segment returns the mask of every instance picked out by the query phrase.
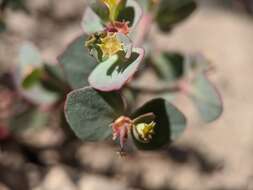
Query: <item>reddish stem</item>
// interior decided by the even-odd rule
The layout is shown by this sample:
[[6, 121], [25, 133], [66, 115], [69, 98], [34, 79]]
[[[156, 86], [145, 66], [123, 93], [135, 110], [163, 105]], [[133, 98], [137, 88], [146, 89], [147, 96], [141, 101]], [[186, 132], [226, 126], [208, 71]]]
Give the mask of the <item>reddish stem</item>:
[[134, 46], [137, 47], [141, 46], [145, 40], [149, 33], [152, 25], [153, 17], [152, 15], [148, 13], [144, 13], [144, 14], [140, 21], [137, 32], [136, 37], [134, 41]]

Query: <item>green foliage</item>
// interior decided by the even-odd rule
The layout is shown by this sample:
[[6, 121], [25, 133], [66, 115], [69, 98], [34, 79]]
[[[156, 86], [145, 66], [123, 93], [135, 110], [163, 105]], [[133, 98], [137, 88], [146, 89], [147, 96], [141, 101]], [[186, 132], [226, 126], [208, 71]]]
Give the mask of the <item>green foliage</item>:
[[[155, 120], [154, 120], [156, 124], [154, 131], [154, 135], [150, 142], [148, 143], [144, 143], [138, 140], [134, 134], [134, 129], [133, 127], [132, 134], [135, 145], [140, 149], [147, 150], [154, 150], [162, 147], [178, 137], [184, 130], [186, 126], [186, 120], [183, 114], [179, 111], [171, 104], [167, 102], [163, 99], [155, 99], [148, 102], [131, 115], [131, 118], [135, 118], [141, 115], [149, 113], [153, 113], [155, 116]], [[148, 117], [147, 120], [151, 120]], [[147, 121], [148, 123], [151, 121]]]
[[[99, 0], [91, 0], [90, 2], [89, 0], [89, 4], [88, 8], [90, 7], [94, 12], [103, 22], [107, 22], [109, 19], [109, 10], [105, 4], [104, 4]], [[95, 32], [97, 32], [96, 30]]]
[[196, 2], [195, 2], [192, 0], [179, 0], [181, 1], [175, 0], [161, 0], [156, 17], [156, 20], [159, 27], [163, 32], [167, 32], [171, 30], [174, 26], [182, 21], [190, 15], [192, 14], [192, 13], [196, 8], [197, 7]]
[[28, 108], [24, 111], [20, 113], [13, 115], [10, 120], [9, 126], [12, 133], [19, 133], [24, 132], [28, 130], [35, 130], [44, 127], [48, 124], [49, 118], [49, 113], [40, 111], [34, 107], [29, 107], [31, 108]]
[[[93, 89], [89, 87], [84, 88], [76, 90], [70, 93], [67, 98], [65, 108], [65, 112], [67, 120], [73, 130], [78, 137], [84, 140], [90, 140], [94, 141], [99, 140], [105, 140], [110, 136], [112, 132], [109, 126], [117, 116], [120, 116], [122, 110], [124, 110], [124, 105], [120, 95], [113, 93], [108, 93], [104, 94]], [[110, 106], [114, 105], [115, 107]]]
[[16, 71], [15, 81], [18, 87], [20, 92], [25, 98], [29, 99], [32, 103], [39, 104], [49, 105], [55, 102], [58, 98], [57, 94], [51, 92], [47, 90], [40, 84], [39, 80], [42, 74], [43, 61], [42, 59], [39, 51], [33, 44], [29, 43], [24, 43], [20, 50], [19, 55], [19, 63], [20, 63], [17, 68]]
[[194, 80], [192, 82], [192, 87], [188, 95], [193, 102], [199, 112], [200, 116], [202, 117], [204, 121], [209, 122], [211, 122], [215, 120], [221, 115], [223, 110], [222, 101], [220, 96], [215, 88], [209, 81], [206, 77], [205, 74], [198, 74]]
[[84, 15], [82, 22], [82, 26], [84, 31], [86, 32], [84, 33], [91, 34], [95, 32], [102, 31], [104, 30], [103, 21], [90, 7], [88, 7], [85, 12]]
[[44, 64], [44, 70], [47, 74], [50, 77], [58, 81], [65, 82], [65, 75], [63, 70], [62, 67], [61, 67], [57, 64]]
[[115, 55], [109, 58], [105, 61], [99, 64], [90, 75], [89, 80], [90, 85], [96, 89], [103, 91], [108, 91], [117, 90], [121, 89], [124, 84], [130, 79], [137, 70], [142, 60], [144, 55], [144, 51], [142, 49], [136, 48], [134, 48], [131, 56], [129, 59], [125, 60], [120, 57], [121, 56]]
[[163, 53], [160, 53], [162, 54], [152, 56], [152, 63], [154, 64], [155, 68], [155, 70], [158, 75], [162, 80], [171, 81], [175, 81], [179, 79], [184, 76], [185, 65], [184, 64], [185, 61], [184, 56], [178, 53], [174, 53], [167, 52]]
[[95, 59], [92, 57], [90, 55], [87, 48], [84, 47], [85, 40], [87, 39], [87, 38], [86, 34], [82, 36], [77, 38], [74, 42], [70, 44], [60, 57], [58, 58], [59, 62], [63, 67], [66, 78], [66, 79], [69, 84], [73, 89], [77, 89], [88, 85], [88, 77], [90, 73], [95, 67], [97, 63]]
[[40, 67], [42, 65], [43, 61], [39, 51], [32, 43], [26, 42], [28, 43], [24, 43], [20, 49], [19, 58], [21, 67], [20, 65], [20, 68], [22, 70], [31, 68]]
[[[114, 141], [118, 139], [122, 152], [130, 137], [136, 147], [141, 150], [155, 150], [168, 145], [179, 137], [184, 131], [186, 127], [186, 119], [182, 113], [169, 102], [171, 97], [182, 93], [188, 96], [194, 103], [203, 119], [207, 122], [213, 121], [221, 115], [222, 109], [222, 102], [215, 88], [206, 78], [206, 74], [210, 69], [210, 64], [201, 54], [186, 56], [180, 52], [174, 52], [153, 49], [152, 44], [149, 40], [150, 20], [154, 21], [164, 33], [169, 31], [189, 16], [197, 7], [196, 2], [192, 0], [167, 0], [155, 1], [151, 0], [143, 1], [128, 0], [114, 1], [90, 0], [86, 9], [81, 24], [85, 33], [72, 42], [58, 58], [59, 64], [45, 64], [37, 48], [30, 44], [25, 44], [21, 49], [19, 58], [20, 62], [15, 77], [17, 85], [21, 94], [35, 104], [48, 105], [53, 109], [65, 101], [65, 114], [67, 122], [77, 137], [85, 141], [101, 141], [112, 137]], [[140, 98], [144, 94], [152, 95], [153, 99], [136, 109], [136, 97]], [[156, 86], [141, 76], [147, 71], [156, 73], [157, 79]], [[30, 117], [37, 117], [33, 109], [27, 113], [12, 120], [22, 123]], [[144, 23], [137, 25], [142, 15], [142, 8], [147, 19]], [[146, 54], [141, 46], [145, 42], [145, 48], [149, 50]], [[29, 126], [33, 125], [23, 124]]]
[[65, 79], [65, 76], [62, 67], [61, 68], [59, 64], [44, 64], [43, 67], [43, 71], [42, 75], [39, 80], [40, 84], [47, 90], [58, 94], [59, 95], [59, 99], [65, 97], [66, 92], [68, 92], [70, 88]]
[[42, 74], [42, 70], [38, 69], [34, 69], [30, 74], [26, 76], [22, 82], [22, 86], [24, 89], [28, 89], [32, 87], [34, 85], [39, 81]]
[[[83, 140], [95, 141], [96, 140], [106, 140], [112, 133], [110, 126], [120, 115], [125, 115], [124, 104], [120, 95], [113, 92], [107, 93], [99, 92], [89, 87], [76, 90], [69, 94], [66, 102], [65, 109], [66, 118], [76, 135]], [[136, 145], [139, 149], [150, 150], [156, 149], [161, 147], [175, 139], [178, 135], [182, 133], [185, 127], [186, 121], [183, 115], [172, 105], [162, 99], [154, 99], [146, 104], [131, 115], [131, 119], [135, 119], [135, 124], [142, 122], [148, 122], [153, 118], [156, 124], [154, 136], [149, 143], [143, 143], [136, 139], [133, 133], [134, 127], [132, 129], [132, 136]], [[154, 115], [144, 115], [148, 113], [153, 113]]]
[[111, 10], [104, 4], [99, 0], [94, 0], [89, 3], [90, 6], [87, 7], [84, 14], [82, 21], [82, 27], [85, 33], [87, 34], [91, 34], [95, 32], [99, 32], [103, 31], [106, 27], [106, 26], [112, 22], [118, 21], [123, 22], [127, 22], [130, 28], [133, 29], [137, 24], [141, 17], [142, 13], [141, 7], [139, 5], [135, 0], [121, 0], [118, 6], [113, 13], [114, 13], [113, 18], [110, 18], [110, 12]]
[[132, 28], [136, 27], [137, 24], [140, 19], [142, 14], [142, 10], [139, 4], [134, 0], [127, 0], [126, 5], [120, 12], [118, 16], [118, 20], [121, 21], [127, 21], [129, 22], [129, 26]]

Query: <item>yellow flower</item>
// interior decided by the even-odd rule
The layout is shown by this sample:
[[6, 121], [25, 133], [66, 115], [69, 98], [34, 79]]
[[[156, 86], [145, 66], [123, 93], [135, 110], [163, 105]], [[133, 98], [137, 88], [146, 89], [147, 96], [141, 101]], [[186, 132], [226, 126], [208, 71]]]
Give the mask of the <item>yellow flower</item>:
[[122, 45], [122, 43], [117, 39], [116, 34], [114, 34], [108, 33], [105, 37], [101, 38], [101, 44], [99, 44], [99, 46], [101, 49], [103, 56], [104, 57], [109, 57], [123, 50]]
[[136, 131], [140, 139], [144, 141], [145, 142], [149, 142], [151, 140], [153, 135], [154, 135], [154, 129], [156, 125], [156, 124], [153, 120], [152, 122], [148, 124], [146, 123], [140, 123], [136, 125], [135, 126]]

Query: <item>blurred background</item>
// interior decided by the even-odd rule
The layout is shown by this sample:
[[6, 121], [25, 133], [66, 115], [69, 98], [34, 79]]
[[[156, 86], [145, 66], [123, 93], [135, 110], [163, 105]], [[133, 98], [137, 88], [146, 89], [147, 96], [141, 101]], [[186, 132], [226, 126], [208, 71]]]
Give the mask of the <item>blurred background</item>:
[[[117, 154], [117, 148], [109, 143], [82, 143], [74, 137], [71, 141], [66, 140], [65, 131], [59, 125], [57, 119], [51, 119], [47, 126], [36, 130], [29, 130], [23, 133], [19, 137], [0, 141], [0, 190], [159, 190], [253, 190], [253, 113], [252, 109], [253, 101], [253, 7], [253, 0], [199, 0], [199, 6], [196, 12], [187, 20], [174, 29], [170, 35], [164, 35], [152, 28], [156, 46], [170, 50], [186, 53], [201, 52], [211, 61], [214, 69], [209, 76], [219, 90], [223, 98], [224, 106], [224, 113], [218, 120], [210, 124], [205, 124], [198, 119], [196, 111], [191, 103], [184, 97], [179, 97], [176, 105], [186, 114], [189, 126], [180, 139], [169, 148], [160, 152], [141, 152], [121, 158]], [[80, 23], [86, 3], [85, 0], [27, 0], [26, 7], [29, 13], [22, 11], [7, 10], [5, 17], [7, 27], [7, 31], [0, 34], [0, 74], [13, 69], [17, 61], [19, 47], [25, 41], [31, 41], [37, 45], [45, 60], [51, 63], [56, 63], [56, 57], [61, 53], [65, 46], [82, 33]], [[0, 117], [8, 113], [9, 104], [12, 98], [5, 90], [0, 89]], [[6, 134], [0, 130], [0, 139]], [[144, 102], [145, 96], [138, 101]]]

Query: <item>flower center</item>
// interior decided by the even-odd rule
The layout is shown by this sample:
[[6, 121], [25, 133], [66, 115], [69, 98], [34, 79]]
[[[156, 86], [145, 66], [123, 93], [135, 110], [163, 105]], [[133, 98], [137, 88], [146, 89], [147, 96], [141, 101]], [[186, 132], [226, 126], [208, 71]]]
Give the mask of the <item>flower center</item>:
[[134, 126], [135, 131], [134, 129], [135, 136], [137, 136], [137, 138], [143, 142], [147, 143], [150, 142], [150, 141], [155, 133], [154, 130], [156, 126], [156, 123], [153, 121], [149, 123], [140, 123]]
[[108, 33], [105, 37], [101, 38], [101, 44], [98, 45], [100, 48], [102, 52], [104, 58], [105, 57], [110, 57], [118, 52], [123, 50], [122, 45], [122, 43], [117, 39], [116, 34], [114, 34]]

